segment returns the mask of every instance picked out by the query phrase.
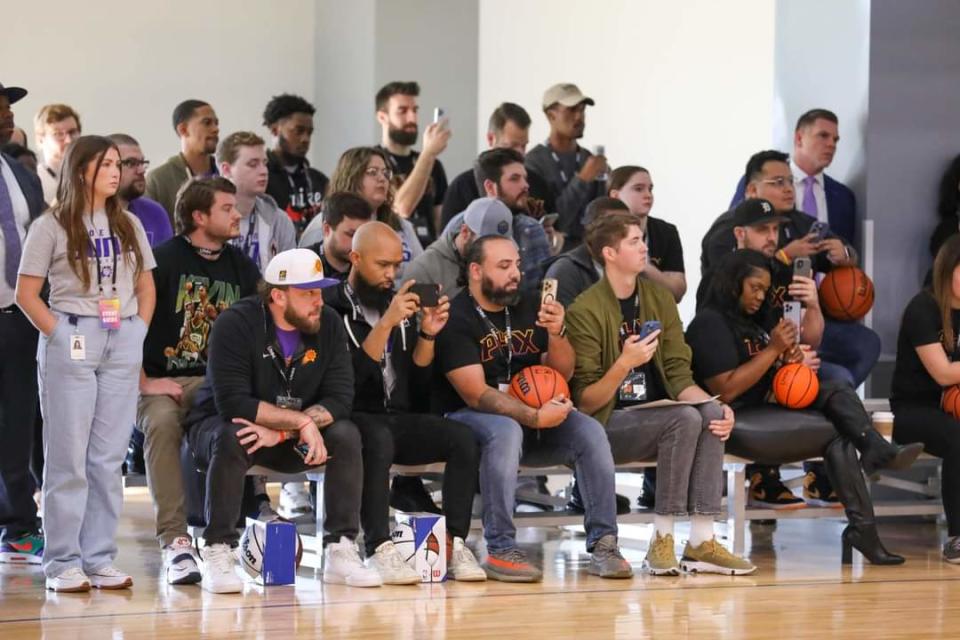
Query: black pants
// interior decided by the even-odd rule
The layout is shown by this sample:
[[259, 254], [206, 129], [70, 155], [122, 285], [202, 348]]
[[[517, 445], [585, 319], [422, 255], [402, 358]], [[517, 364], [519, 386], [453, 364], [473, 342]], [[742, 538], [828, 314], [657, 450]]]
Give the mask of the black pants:
[[893, 436], [896, 442], [902, 444], [922, 442], [926, 453], [942, 458], [942, 499], [950, 537], [960, 535], [960, 422], [937, 407], [912, 404], [904, 405], [898, 404], [893, 407], [895, 416]]
[[472, 503], [477, 486], [479, 459], [479, 450], [472, 432], [465, 424], [428, 414], [372, 414], [354, 412], [353, 419], [359, 428], [363, 444], [363, 493], [361, 515], [367, 556], [371, 556], [379, 545], [390, 539], [389, 522], [389, 472], [391, 464], [418, 465], [446, 461], [443, 483], [443, 508], [448, 530], [451, 535], [465, 539], [469, 532]]
[[[308, 468], [295, 448], [296, 440], [289, 440], [274, 447], [260, 449], [252, 455], [247, 454], [235, 433], [241, 428], [215, 415], [193, 426], [187, 435], [196, 463], [207, 472], [205, 503], [206, 527], [203, 535], [207, 544], [237, 544], [239, 537], [236, 524], [240, 515], [245, 475], [250, 466], [259, 465], [284, 473], [302, 472]], [[325, 468], [324, 495], [325, 510], [324, 543], [337, 542], [343, 536], [355, 540], [359, 530], [359, 513], [363, 470], [360, 435], [355, 425], [348, 420], [340, 420], [321, 430], [329, 458]]]
[[30, 472], [38, 396], [36, 359], [38, 332], [18, 309], [0, 311], [0, 540], [12, 540], [39, 530], [36, 505], [33, 499], [36, 483]]

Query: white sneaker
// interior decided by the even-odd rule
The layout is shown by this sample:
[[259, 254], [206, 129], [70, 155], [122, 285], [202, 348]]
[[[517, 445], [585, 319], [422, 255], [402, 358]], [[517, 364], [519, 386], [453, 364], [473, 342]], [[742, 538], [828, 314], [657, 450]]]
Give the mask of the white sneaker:
[[202, 577], [198, 564], [198, 560], [195, 554], [192, 540], [185, 536], [180, 536], [169, 545], [165, 546], [162, 551], [163, 563], [167, 582], [172, 585], [178, 585], [195, 584], [201, 581]]
[[204, 547], [201, 551], [203, 562], [203, 572], [201, 584], [202, 588], [213, 593], [238, 593], [243, 591], [243, 582], [236, 572], [236, 555], [229, 545], [223, 544], [212, 544]]
[[341, 537], [340, 542], [328, 544], [324, 551], [324, 558], [323, 581], [330, 584], [343, 584], [356, 587], [379, 587], [383, 582], [380, 575], [376, 569], [365, 566], [360, 557], [354, 542], [345, 537]]
[[47, 589], [57, 592], [85, 592], [90, 590], [91, 586], [91, 582], [81, 569], [73, 567], [64, 571], [55, 577], [47, 577], [45, 583]]
[[99, 589], [110, 590], [125, 589], [133, 586], [133, 581], [131, 576], [117, 569], [110, 564], [89, 573], [89, 579], [92, 586]]
[[313, 510], [310, 493], [307, 484], [300, 482], [289, 482], [282, 485], [279, 502], [279, 514], [284, 517], [289, 519], [293, 519], [307, 515], [312, 514]]
[[463, 539], [458, 537], [454, 537], [451, 557], [447, 568], [448, 578], [458, 581], [486, 581], [487, 577], [486, 573], [479, 564], [471, 550], [465, 544]]
[[422, 582], [421, 576], [402, 557], [393, 542], [388, 540], [377, 547], [373, 556], [367, 559], [367, 566], [374, 568], [379, 574], [384, 584], [399, 585], [418, 584]]

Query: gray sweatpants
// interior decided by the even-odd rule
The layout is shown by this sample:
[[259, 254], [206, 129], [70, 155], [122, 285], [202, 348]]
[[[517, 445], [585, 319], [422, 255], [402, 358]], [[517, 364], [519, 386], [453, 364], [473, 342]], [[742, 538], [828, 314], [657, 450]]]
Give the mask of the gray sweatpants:
[[[139, 316], [123, 319], [118, 330], [101, 330], [99, 318], [70, 316], [56, 312], [59, 321], [50, 337], [41, 336], [37, 354], [45, 458], [43, 490], [45, 544], [43, 567], [46, 577], [54, 577], [71, 567], [92, 571], [113, 563], [117, 553], [115, 536], [123, 498], [121, 469], [136, 415], [143, 342], [147, 328]], [[76, 335], [85, 338], [85, 359], [71, 359], [71, 346]]]

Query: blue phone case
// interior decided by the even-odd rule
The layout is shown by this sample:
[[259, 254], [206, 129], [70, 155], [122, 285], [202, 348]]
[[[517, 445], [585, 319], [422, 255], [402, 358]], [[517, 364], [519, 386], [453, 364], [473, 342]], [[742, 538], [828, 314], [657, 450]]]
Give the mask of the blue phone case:
[[641, 339], [645, 339], [648, 336], [655, 331], [659, 330], [663, 327], [660, 322], [656, 320], [646, 321], [642, 326], [639, 336]]

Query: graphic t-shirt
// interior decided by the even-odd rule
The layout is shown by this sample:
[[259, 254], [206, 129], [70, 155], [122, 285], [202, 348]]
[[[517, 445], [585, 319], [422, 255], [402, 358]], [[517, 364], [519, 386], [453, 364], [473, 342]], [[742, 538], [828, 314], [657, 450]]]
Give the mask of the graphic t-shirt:
[[648, 260], [662, 272], [685, 272], [682, 244], [676, 226], [658, 218], [648, 217], [647, 222], [645, 241], [648, 249]]
[[[766, 331], [755, 323], [745, 321], [734, 326], [733, 321], [725, 315], [713, 309], [702, 309], [697, 314], [686, 331], [686, 340], [693, 353], [693, 371], [698, 384], [704, 385], [706, 380], [721, 373], [733, 370], [757, 355], [769, 344], [770, 338]], [[764, 404], [777, 368], [773, 365], [759, 381], [731, 403], [735, 407]]]
[[[436, 369], [440, 377], [436, 386], [438, 404], [443, 412], [455, 411], [465, 406], [464, 401], [446, 379], [445, 374], [455, 369], [474, 364], [482, 364], [487, 385], [497, 390], [499, 384], [508, 383], [512, 376], [525, 367], [540, 364], [548, 344], [548, 335], [545, 329], [535, 325], [540, 302], [539, 297], [525, 297], [517, 306], [498, 312], [484, 311], [487, 321], [478, 313], [474, 300], [466, 289], [452, 301], [448, 323], [437, 338], [436, 353]], [[508, 312], [510, 323], [509, 349], [513, 352], [508, 366], [508, 343], [506, 332]]]
[[[440, 229], [434, 229], [433, 218], [433, 207], [442, 205], [448, 186], [446, 175], [442, 163], [437, 159], [434, 163], [428, 183], [423, 196], [410, 217], [418, 238], [422, 246], [427, 246], [434, 241]], [[391, 168], [394, 173], [393, 182], [394, 188], [398, 189], [412, 172], [420, 153], [413, 151], [407, 156], [396, 155], [381, 147], [386, 152], [391, 164]]]
[[[618, 396], [616, 408], [623, 408], [631, 405], [644, 403], [664, 399], [669, 397], [666, 391], [665, 386], [653, 360], [633, 371], [643, 374], [643, 380], [645, 384], [646, 394], [644, 399], [635, 401], [622, 399]], [[621, 311], [621, 326], [619, 331], [621, 352], [626, 339], [633, 335], [639, 335], [642, 327], [642, 322], [638, 319], [640, 315], [637, 306], [637, 295], [632, 295], [625, 299], [618, 299]]]
[[239, 250], [229, 244], [214, 261], [200, 256], [183, 236], [177, 236], [155, 249], [158, 265], [154, 273], [157, 298], [156, 309], [144, 343], [144, 369], [148, 377], [201, 376], [206, 372], [208, 343], [213, 323], [221, 312], [243, 297], [254, 294], [260, 276], [256, 265]]
[[327, 176], [310, 166], [305, 159], [292, 166], [284, 166], [275, 154], [268, 151], [268, 179], [267, 192], [286, 213], [295, 226], [298, 237], [314, 217], [321, 211], [323, 198], [329, 183]]
[[[943, 332], [943, 325], [939, 308], [932, 294], [925, 290], [917, 294], [908, 304], [903, 314], [898, 336], [896, 362], [891, 385], [891, 403], [905, 402], [930, 406], [939, 406], [943, 390], [929, 374], [916, 352], [917, 347], [933, 344], [942, 344]], [[960, 337], [960, 310], [952, 310], [951, 317], [954, 334], [954, 345], [958, 344]], [[954, 348], [954, 353], [945, 353], [950, 361], [956, 361], [960, 355], [960, 350]]]

